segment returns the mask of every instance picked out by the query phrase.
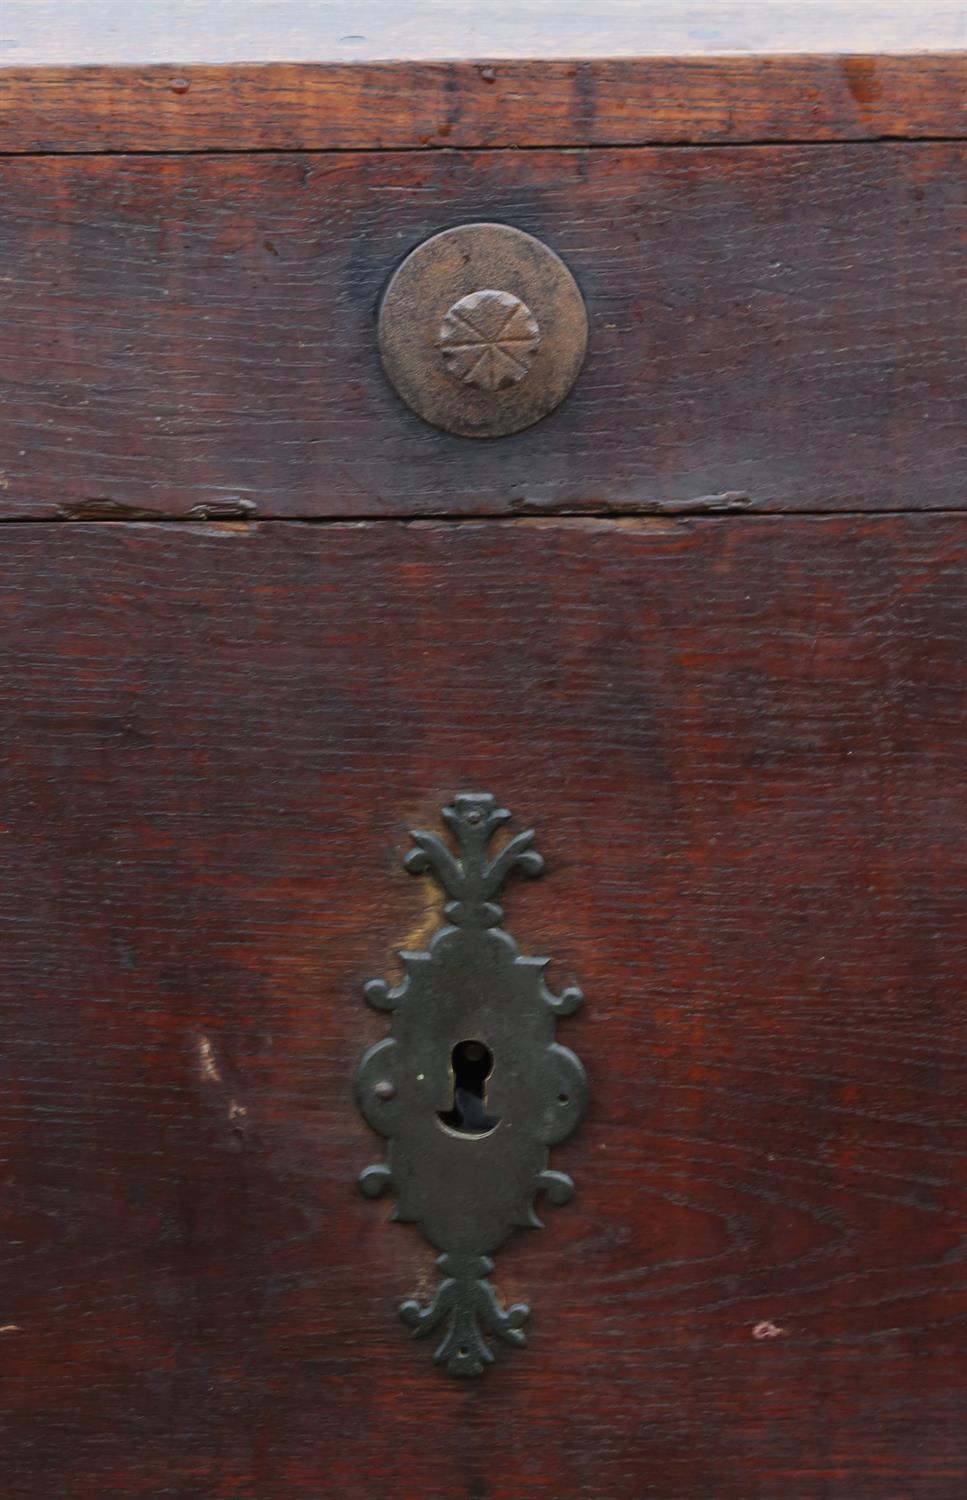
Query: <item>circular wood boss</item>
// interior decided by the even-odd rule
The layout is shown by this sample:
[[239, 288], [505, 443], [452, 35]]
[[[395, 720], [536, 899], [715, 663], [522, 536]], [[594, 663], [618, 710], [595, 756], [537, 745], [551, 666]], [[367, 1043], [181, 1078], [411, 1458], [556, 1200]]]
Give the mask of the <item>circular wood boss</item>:
[[425, 421], [456, 435], [484, 438], [510, 434], [531, 426], [558, 406], [573, 386], [585, 358], [588, 318], [582, 296], [570, 271], [553, 251], [529, 234], [501, 223], [471, 223], [444, 231], [421, 244], [402, 262], [387, 286], [379, 313], [379, 351], [388, 377], [405, 403]]

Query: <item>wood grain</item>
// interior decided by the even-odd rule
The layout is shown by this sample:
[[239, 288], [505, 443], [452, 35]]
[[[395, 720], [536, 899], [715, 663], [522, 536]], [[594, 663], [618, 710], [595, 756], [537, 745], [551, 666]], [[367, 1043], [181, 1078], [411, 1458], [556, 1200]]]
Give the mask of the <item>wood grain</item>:
[[[160, 1496], [211, 1499], [636, 1500], [951, 1500], [967, 1482], [964, 814], [967, 517], [458, 522], [454, 523], [8, 526], [0, 581], [3, 1089], [2, 1493], [11, 1500]], [[501, 1256], [498, 1286], [534, 1301], [531, 1341], [470, 1388], [442, 1378], [395, 1320], [395, 1304], [428, 1274], [429, 1251], [351, 1188], [374, 1143], [352, 1105], [351, 1068], [384, 1023], [363, 1006], [358, 987], [433, 919], [423, 888], [400, 870], [406, 828], [467, 785], [491, 788], [538, 830], [548, 873], [508, 891], [508, 922], [526, 950], [554, 954], [554, 982], [581, 981], [588, 1006], [560, 1029], [589, 1065], [591, 1116], [556, 1159], [578, 1182], [576, 1203]]]
[[967, 136], [967, 52], [900, 55], [708, 57], [474, 62], [182, 65], [7, 68], [0, 70], [0, 153], [297, 150], [586, 146], [949, 138]]
[[[962, 230], [967, 163], [962, 145], [859, 146], [567, 152], [8, 160], [0, 164], [0, 376], [6, 393], [0, 424], [0, 515], [90, 517], [152, 515], [369, 516], [616, 508], [846, 510], [962, 506], [965, 496], [967, 298], [963, 295]], [[569, 401], [531, 431], [490, 443], [452, 437], [428, 427], [401, 404], [383, 375], [376, 348], [375, 310], [387, 279], [406, 251], [441, 227], [486, 217], [533, 232], [566, 258], [586, 297], [591, 327], [588, 360]]]
[[124, 0], [7, 0], [0, 50], [0, 151], [200, 150], [599, 145], [964, 136], [967, 126], [967, 17], [960, 0], [918, 0], [918, 4], [826, 0], [690, 5], [597, 0], [592, 8], [572, 0], [491, 0], [484, 6], [425, 0], [393, 8], [378, 0], [353, 5], [285, 0], [240, 6], [233, 0], [159, 0], [136, 9]]

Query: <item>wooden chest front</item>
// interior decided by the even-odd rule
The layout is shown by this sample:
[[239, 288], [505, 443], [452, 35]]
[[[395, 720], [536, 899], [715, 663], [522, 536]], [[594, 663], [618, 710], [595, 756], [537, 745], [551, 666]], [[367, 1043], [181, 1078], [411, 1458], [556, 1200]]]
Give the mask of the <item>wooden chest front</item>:
[[[593, 28], [569, 5], [497, 7], [485, 45], [462, 13], [429, 4], [391, 25], [382, 6], [252, 8], [226, 51], [227, 12], [160, 6], [131, 55], [128, 19], [105, 0], [60, 14], [14, 3], [0, 69], [0, 520], [2, 1012], [0, 1115], [4, 1500], [385, 1500], [955, 1500], [967, 1485], [965, 879], [964, 68], [957, 5], [930, 4], [915, 24], [890, 5], [850, 6], [701, 8], [604, 6]], [[486, 792], [535, 832], [545, 871], [523, 866], [499, 893], [504, 926], [524, 955], [550, 955], [550, 993], [580, 985], [585, 1001], [554, 1033], [587, 1069], [584, 1118], [552, 1151], [542, 1231], [519, 1226], [491, 1258], [498, 1309], [529, 1305], [525, 1348], [482, 1329], [493, 1363], [482, 1373], [407, 1336], [398, 1304], [434, 1305], [440, 1246], [357, 1190], [356, 1176], [387, 1149], [359, 1114], [358, 1058], [395, 1024], [363, 1002], [367, 980], [401, 981], [398, 951], [422, 954], [447, 920], [471, 933], [483, 898], [443, 892], [431, 861], [403, 870], [411, 829], [449, 839], [440, 810]], [[420, 419], [385, 375], [379, 320], [393, 272], [434, 235], [480, 222], [524, 232], [564, 263], [586, 309], [587, 347], [572, 389], [542, 420], [503, 436], [464, 437]], [[482, 1102], [505, 1100], [504, 1136], [544, 1077], [511, 1013]], [[477, 1206], [471, 1141], [466, 1175], [437, 1171], [426, 1192]], [[391, 1109], [418, 1109], [395, 1076], [376, 1083]], [[510, 351], [550, 349], [548, 320]], [[574, 1201], [548, 1202], [566, 1173]]]

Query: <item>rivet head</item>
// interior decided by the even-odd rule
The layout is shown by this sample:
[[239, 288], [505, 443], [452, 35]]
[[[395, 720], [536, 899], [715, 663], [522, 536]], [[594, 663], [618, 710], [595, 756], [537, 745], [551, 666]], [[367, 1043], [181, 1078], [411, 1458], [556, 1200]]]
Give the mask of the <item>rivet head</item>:
[[412, 251], [397, 269], [386, 288], [379, 313], [379, 350], [386, 374], [399, 396], [417, 415], [438, 428], [463, 437], [490, 438], [519, 432], [545, 417], [565, 398], [578, 377], [586, 351], [588, 327], [585, 304], [570, 270], [550, 248], [522, 230], [497, 223], [470, 223], [441, 232]]
[[539, 325], [529, 307], [513, 293], [484, 288], [461, 298], [450, 307], [443, 320], [438, 339], [438, 346], [448, 371], [457, 381], [493, 393], [515, 385], [529, 374], [540, 345]]
[[385, 1101], [392, 1099], [396, 1093], [396, 1088], [389, 1080], [382, 1080], [375, 1084], [373, 1091], [375, 1096], [379, 1099]]

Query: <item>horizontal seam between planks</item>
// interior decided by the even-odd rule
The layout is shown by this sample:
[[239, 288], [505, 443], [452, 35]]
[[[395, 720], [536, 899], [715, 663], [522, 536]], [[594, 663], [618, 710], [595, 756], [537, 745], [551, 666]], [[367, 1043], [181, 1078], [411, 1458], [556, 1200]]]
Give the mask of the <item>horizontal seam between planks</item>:
[[517, 154], [533, 152], [598, 152], [620, 150], [764, 150], [783, 146], [809, 148], [848, 147], [874, 147], [885, 142], [913, 145], [967, 144], [966, 132], [958, 135], [930, 135], [887, 133], [860, 136], [784, 137], [705, 141], [692, 139], [620, 140], [588, 143], [565, 141], [551, 143], [455, 145], [430, 143], [410, 146], [231, 146], [112, 148], [95, 146], [79, 149], [0, 149], [0, 159], [102, 158], [211, 157], [321, 156], [426, 155], [462, 155], [470, 153]]
[[324, 516], [286, 515], [144, 515], [125, 517], [72, 517], [47, 515], [0, 517], [0, 528], [24, 525], [75, 526], [137, 526], [152, 525], [196, 527], [200, 526], [259, 527], [278, 524], [323, 527], [330, 525], [366, 525], [473, 524], [511, 522], [627, 520], [685, 523], [698, 519], [737, 523], [767, 518], [793, 521], [801, 519], [886, 518], [937, 516], [967, 519], [967, 507], [944, 506], [940, 507], [844, 509], [762, 509], [743, 511], [689, 509], [685, 512], [669, 509], [604, 509], [572, 511], [548, 510], [523, 514], [510, 512], [429, 513], [370, 516], [350, 513]]

